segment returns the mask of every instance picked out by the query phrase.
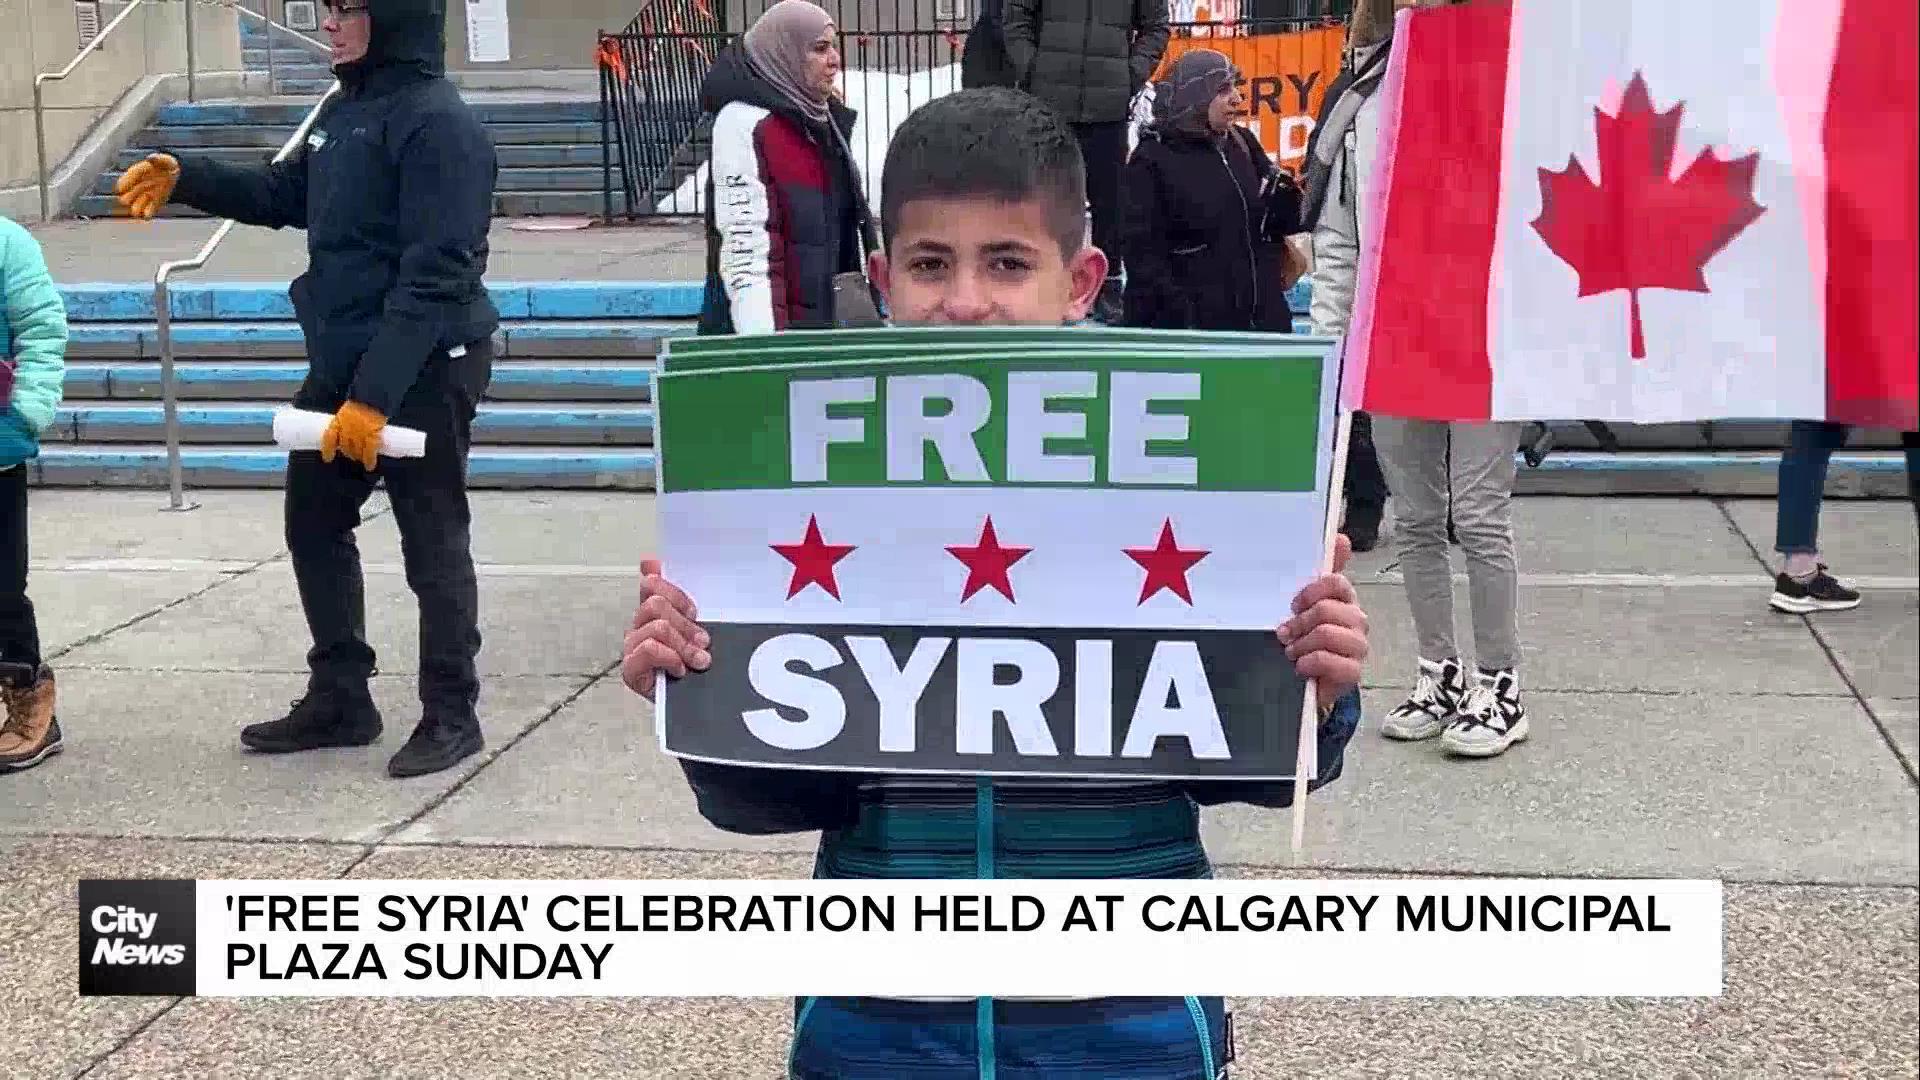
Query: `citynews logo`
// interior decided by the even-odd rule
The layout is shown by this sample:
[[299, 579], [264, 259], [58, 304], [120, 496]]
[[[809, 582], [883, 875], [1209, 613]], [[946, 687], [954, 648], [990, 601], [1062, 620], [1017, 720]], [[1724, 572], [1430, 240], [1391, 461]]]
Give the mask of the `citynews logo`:
[[193, 960], [195, 939], [195, 883], [190, 880], [81, 880], [78, 891], [80, 990], [82, 996], [192, 996], [197, 989]]
[[186, 960], [185, 944], [149, 944], [144, 941], [151, 936], [159, 918], [158, 914], [137, 912], [133, 907], [102, 906], [94, 910], [91, 917], [92, 928], [99, 934], [130, 934], [141, 942], [137, 944], [125, 937], [101, 937], [96, 939], [92, 963], [113, 965], [142, 964], [180, 965]]

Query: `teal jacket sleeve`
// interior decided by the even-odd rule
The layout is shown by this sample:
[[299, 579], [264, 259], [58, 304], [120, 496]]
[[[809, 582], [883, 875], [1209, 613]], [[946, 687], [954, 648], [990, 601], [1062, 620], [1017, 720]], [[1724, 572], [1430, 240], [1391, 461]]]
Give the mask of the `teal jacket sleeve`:
[[0, 217], [0, 298], [4, 298], [4, 313], [9, 350], [16, 365], [12, 404], [37, 437], [50, 425], [62, 398], [69, 331], [65, 305], [47, 267], [42, 249], [32, 235], [12, 220]]

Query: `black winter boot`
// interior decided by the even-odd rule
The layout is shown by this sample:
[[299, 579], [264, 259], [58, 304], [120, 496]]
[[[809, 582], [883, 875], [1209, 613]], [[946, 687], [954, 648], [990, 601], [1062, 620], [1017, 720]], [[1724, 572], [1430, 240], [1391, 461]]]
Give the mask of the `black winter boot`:
[[369, 692], [364, 689], [342, 691], [311, 689], [305, 696], [295, 701], [289, 714], [281, 719], [250, 725], [241, 731], [241, 742], [248, 747], [262, 753], [288, 753], [314, 749], [365, 746], [376, 742], [383, 729], [383, 722]]
[[395, 778], [406, 778], [441, 772], [484, 749], [484, 739], [477, 722], [470, 719], [447, 719], [429, 714], [424, 717], [405, 744], [389, 761], [388, 774]]

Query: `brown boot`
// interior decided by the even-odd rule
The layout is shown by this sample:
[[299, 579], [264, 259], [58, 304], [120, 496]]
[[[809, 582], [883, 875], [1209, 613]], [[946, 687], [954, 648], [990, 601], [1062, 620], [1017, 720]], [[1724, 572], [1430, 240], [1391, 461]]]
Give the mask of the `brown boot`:
[[0, 728], [0, 771], [19, 771], [38, 765], [63, 748], [55, 707], [56, 688], [53, 672], [43, 664], [37, 671], [25, 664], [0, 664], [0, 697], [4, 698], [6, 717]]

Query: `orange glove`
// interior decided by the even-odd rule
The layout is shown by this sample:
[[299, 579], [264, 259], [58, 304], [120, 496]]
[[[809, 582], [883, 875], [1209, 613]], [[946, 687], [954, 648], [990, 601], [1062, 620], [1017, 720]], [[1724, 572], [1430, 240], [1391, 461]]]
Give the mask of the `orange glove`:
[[356, 401], [348, 401], [337, 412], [332, 422], [321, 436], [320, 453], [323, 461], [331, 463], [337, 452], [358, 463], [368, 472], [375, 471], [382, 432], [387, 425], [387, 418], [368, 406]]
[[149, 220], [171, 199], [178, 182], [181, 168], [178, 159], [166, 154], [155, 153], [129, 167], [116, 184], [115, 191], [119, 202], [131, 216]]

